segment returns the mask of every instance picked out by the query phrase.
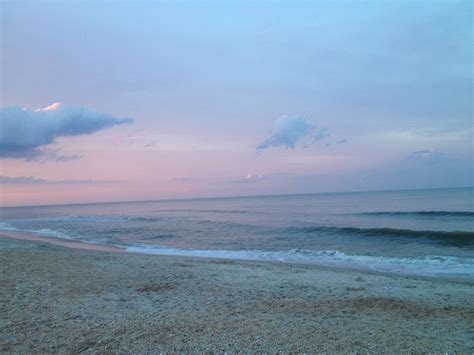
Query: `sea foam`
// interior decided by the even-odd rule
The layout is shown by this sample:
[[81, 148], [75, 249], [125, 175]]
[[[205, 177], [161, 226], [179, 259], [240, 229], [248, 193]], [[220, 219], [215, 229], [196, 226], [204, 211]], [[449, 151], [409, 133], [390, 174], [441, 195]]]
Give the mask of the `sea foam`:
[[474, 278], [474, 259], [461, 258], [448, 256], [430, 256], [419, 258], [400, 258], [380, 257], [361, 255], [349, 255], [336, 250], [328, 250], [316, 251], [295, 249], [286, 251], [237, 250], [213, 250], [185, 249], [153, 246], [149, 245], [138, 245], [124, 248], [130, 252], [160, 255], [199, 257], [257, 261], [277, 261], [289, 263], [298, 263], [379, 271], [415, 275], [436, 276], [453, 276], [466, 277], [470, 279]]

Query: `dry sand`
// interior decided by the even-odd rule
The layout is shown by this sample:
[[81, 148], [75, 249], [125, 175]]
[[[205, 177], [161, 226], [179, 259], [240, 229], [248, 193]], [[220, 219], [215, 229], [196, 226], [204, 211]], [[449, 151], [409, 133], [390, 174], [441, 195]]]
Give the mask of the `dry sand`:
[[374, 353], [427, 352], [474, 352], [474, 284], [465, 282], [327, 269], [313, 266], [156, 256], [71, 249], [41, 242], [0, 238], [0, 352], [229, 352], [309, 352], [370, 352]]

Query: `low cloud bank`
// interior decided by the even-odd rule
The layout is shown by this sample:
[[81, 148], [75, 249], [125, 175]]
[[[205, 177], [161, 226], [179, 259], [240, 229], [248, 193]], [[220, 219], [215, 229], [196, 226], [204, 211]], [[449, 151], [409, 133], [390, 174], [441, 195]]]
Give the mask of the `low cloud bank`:
[[48, 180], [34, 177], [30, 176], [20, 176], [12, 177], [8, 176], [0, 175], [0, 185], [46, 185], [69, 184], [97, 184], [110, 183], [113, 181], [103, 180]]

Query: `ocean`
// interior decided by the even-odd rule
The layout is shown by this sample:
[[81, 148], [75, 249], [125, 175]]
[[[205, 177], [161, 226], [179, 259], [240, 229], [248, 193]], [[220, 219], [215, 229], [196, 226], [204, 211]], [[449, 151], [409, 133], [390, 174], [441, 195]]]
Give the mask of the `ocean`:
[[474, 280], [474, 188], [469, 188], [373, 192], [331, 193], [296, 195], [130, 202], [24, 207], [4, 207], [0, 209], [0, 234], [13, 230], [29, 232], [41, 236], [117, 246], [129, 251], [153, 254], [289, 262], [417, 275], [467, 278]]

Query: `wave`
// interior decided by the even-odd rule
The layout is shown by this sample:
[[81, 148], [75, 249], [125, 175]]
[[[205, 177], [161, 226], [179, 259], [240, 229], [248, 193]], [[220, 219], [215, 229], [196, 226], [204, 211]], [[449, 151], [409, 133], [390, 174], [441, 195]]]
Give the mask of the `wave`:
[[[449, 276], [466, 277], [474, 280], [474, 259], [462, 258], [451, 256], [431, 256], [415, 258], [399, 258], [362, 255], [349, 255], [337, 250], [323, 250], [317, 251], [297, 249], [278, 251], [252, 250], [231, 250], [221, 249], [217, 250], [203, 249], [183, 249], [145, 244], [119, 245], [116, 241], [108, 244], [123, 248], [130, 252], [150, 254], [229, 259], [241, 260], [274, 261], [309, 264], [371, 270], [407, 274], [433, 276]], [[85, 243], [104, 244], [99, 240], [85, 240], [77, 235], [69, 235], [63, 232], [47, 229], [19, 229], [5, 223], [0, 223], [0, 230], [24, 231], [54, 238], [79, 240]], [[381, 230], [386, 232], [387, 229], [369, 229], [324, 227], [302, 229], [309, 233], [316, 231], [326, 231], [341, 233], [341, 230], [352, 233], [356, 232], [366, 234]], [[474, 232], [443, 232], [421, 231], [407, 231], [411, 233], [439, 233], [446, 234], [459, 233], [474, 236]], [[151, 239], [164, 239], [173, 238], [170, 235], [160, 234]], [[393, 230], [397, 236], [400, 232], [406, 233], [406, 230]]]
[[1, 222], [0, 225], [0, 231], [4, 230], [5, 231], [11, 231], [26, 232], [36, 234], [43, 236], [64, 239], [75, 239], [63, 232], [49, 229], [45, 228], [41, 229], [25, 229], [17, 228], [6, 223]]
[[123, 218], [125, 219], [125, 220], [141, 222], [147, 222], [152, 223], [157, 222], [161, 220], [160, 218], [150, 217], [133, 217], [127, 216]]
[[57, 222], [111, 222], [126, 221], [149, 222], [156, 222], [161, 220], [160, 218], [152, 217], [145, 217], [122, 215], [116, 215], [110, 214], [112, 215], [69, 215], [48, 217], [44, 217], [30, 218], [34, 221]]
[[452, 217], [474, 217], [474, 212], [470, 211], [410, 211], [392, 211], [394, 212], [386, 211], [382, 211], [378, 212], [370, 212], [360, 213], [360, 215], [381, 216], [415, 216], [438, 217], [447, 216]]
[[38, 234], [44, 236], [52, 237], [56, 238], [65, 239], [75, 239], [63, 232], [58, 231], [44, 228], [45, 229], [28, 230], [24, 230], [31, 233]]
[[150, 254], [227, 259], [263, 261], [276, 261], [294, 263], [312, 264], [325, 266], [342, 267], [407, 274], [431, 276], [452, 275], [463, 277], [474, 278], [474, 259], [461, 258], [448, 256], [430, 256], [419, 258], [404, 258], [380, 257], [360, 255], [349, 255], [336, 250], [324, 250], [320, 251], [302, 250], [297, 249], [282, 251], [242, 250], [214, 250], [184, 249], [147, 245], [123, 247], [130, 252]]
[[474, 232], [470, 231], [445, 231], [423, 230], [398, 229], [392, 228], [368, 228], [346, 227], [337, 227], [317, 226], [315, 227], [306, 227], [296, 228], [294, 229], [299, 230], [304, 233], [310, 233], [321, 232], [323, 233], [346, 234], [368, 236], [390, 236], [394, 237], [398, 236], [415, 237], [447, 238], [459, 238], [474, 239]]
[[327, 237], [340, 235], [349, 237], [353, 236], [355, 237], [380, 238], [403, 239], [407, 240], [412, 239], [421, 242], [437, 243], [442, 245], [464, 249], [470, 249], [474, 248], [474, 231], [450, 231], [428, 230], [394, 229], [396, 228], [367, 228], [345, 227], [334, 227], [318, 226], [316, 227], [306, 227], [292, 228], [291, 233], [307, 235], [311, 237]]
[[214, 213], [233, 214], [261, 214], [264, 212], [258, 211], [259, 212], [254, 211], [242, 210], [236, 210], [216, 209], [159, 209], [152, 212], [170, 212], [174, 213], [178, 212], [185, 213], [193, 212], [198, 213]]
[[3, 222], [0, 222], [0, 230], [13, 231], [18, 231], [19, 229], [8, 224]]
[[[274, 234], [288, 236], [294, 235], [309, 234], [332, 235], [332, 234], [374, 237], [421, 237], [441, 239], [455, 239], [474, 242], [474, 231], [459, 231], [419, 230], [389, 228], [385, 227], [375, 228], [343, 227], [318, 225], [314, 226], [294, 226], [280, 227], [231, 222], [204, 220], [192, 221], [194, 228], [198, 226], [211, 227], [214, 231], [218, 232], [223, 229], [229, 230], [230, 229], [255, 233]], [[47, 218], [46, 221], [66, 221], [71, 222], [75, 221], [100, 222], [111, 222], [124, 221], [152, 223], [163, 221], [163, 218], [149, 217], [140, 217], [121, 215], [71, 215], [66, 216]], [[16, 228], [4, 223], [0, 223], [0, 229], [9, 230], [7, 229]], [[121, 225], [116, 228], [117, 232], [123, 231], [127, 225]], [[130, 228], [138, 228], [138, 225], [130, 225]], [[151, 230], [147, 227], [143, 231]]]

